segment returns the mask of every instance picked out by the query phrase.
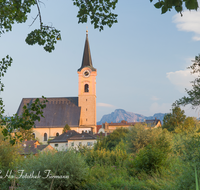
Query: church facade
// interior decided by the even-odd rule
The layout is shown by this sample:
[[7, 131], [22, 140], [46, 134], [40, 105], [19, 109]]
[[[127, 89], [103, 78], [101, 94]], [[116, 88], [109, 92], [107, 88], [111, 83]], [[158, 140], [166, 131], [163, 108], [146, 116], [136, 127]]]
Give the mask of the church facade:
[[[91, 131], [96, 133], [96, 82], [97, 70], [93, 67], [88, 37], [88, 33], [86, 33], [86, 37], [81, 67], [77, 70], [78, 76], [78, 97], [71, 97], [51, 98], [47, 98], [48, 102], [46, 103], [46, 107], [43, 111], [44, 118], [41, 118], [40, 122], [35, 122], [34, 134], [37, 139], [44, 144], [47, 144], [48, 139], [52, 139], [62, 134], [63, 129], [66, 124], [70, 125], [71, 130], [74, 130], [80, 133], [84, 131], [89, 133]], [[18, 115], [21, 115], [23, 111], [23, 106], [35, 100], [37, 98], [23, 98], [17, 112]]]

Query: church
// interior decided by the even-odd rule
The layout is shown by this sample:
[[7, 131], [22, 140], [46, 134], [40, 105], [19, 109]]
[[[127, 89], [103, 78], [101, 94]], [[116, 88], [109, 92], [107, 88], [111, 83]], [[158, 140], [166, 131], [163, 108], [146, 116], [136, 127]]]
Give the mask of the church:
[[[46, 103], [46, 107], [43, 111], [44, 118], [41, 118], [40, 122], [35, 122], [34, 135], [38, 140], [44, 144], [47, 144], [48, 139], [52, 139], [62, 134], [62, 131], [65, 125], [68, 124], [72, 130], [80, 133], [84, 131], [85, 132], [89, 133], [90, 131], [96, 133], [96, 82], [97, 70], [93, 67], [88, 38], [88, 31], [86, 31], [86, 37], [83, 55], [81, 67], [77, 70], [78, 76], [78, 97], [69, 97], [51, 98], [47, 98], [48, 102]], [[23, 98], [17, 112], [18, 115], [21, 115], [23, 111], [23, 106], [35, 100], [37, 98]]]

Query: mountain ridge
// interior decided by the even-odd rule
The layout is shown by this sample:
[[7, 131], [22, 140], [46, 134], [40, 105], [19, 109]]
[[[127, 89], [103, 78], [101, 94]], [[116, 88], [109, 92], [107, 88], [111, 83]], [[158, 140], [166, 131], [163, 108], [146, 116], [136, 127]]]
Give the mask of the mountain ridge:
[[161, 123], [163, 122], [163, 119], [166, 113], [156, 113], [152, 116], [144, 116], [144, 115], [131, 112], [128, 112], [122, 109], [116, 109], [115, 111], [109, 114], [103, 115], [100, 121], [96, 123], [98, 124], [96, 125], [101, 125], [101, 124], [106, 122], [111, 123], [111, 122], [116, 123], [118, 123], [124, 120], [128, 122], [144, 122], [142, 121], [147, 120], [156, 119], [154, 118], [160, 119]]

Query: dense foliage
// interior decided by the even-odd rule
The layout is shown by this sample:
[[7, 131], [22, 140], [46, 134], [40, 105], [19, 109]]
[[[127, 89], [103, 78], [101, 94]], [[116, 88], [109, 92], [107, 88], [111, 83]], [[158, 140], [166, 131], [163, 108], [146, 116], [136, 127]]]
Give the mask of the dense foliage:
[[[167, 11], [171, 11], [171, 10], [173, 7], [176, 11], [181, 13], [182, 16], [182, 12], [184, 8], [184, 7], [189, 10], [197, 10], [198, 8], [198, 1], [196, 0], [170, 0], [172, 1], [166, 0], [159, 0], [158, 2], [154, 4], [155, 7], [159, 9], [161, 9], [161, 13], [163, 14], [167, 12]], [[153, 2], [153, 0], [150, 0], [150, 2]]]
[[13, 181], [10, 177], [9, 179], [8, 176], [10, 173], [10, 171], [13, 175], [12, 171], [16, 170], [18, 166], [23, 160], [23, 159], [19, 154], [18, 152], [21, 150], [21, 147], [17, 145], [12, 146], [9, 142], [9, 140], [4, 141], [4, 137], [2, 133], [1, 134], [2, 129], [0, 129], [0, 176], [3, 176], [3, 178], [0, 178], [0, 189], [9, 189], [9, 187]]
[[181, 110], [181, 108], [176, 106], [172, 108], [172, 113], [169, 113], [165, 115], [163, 121], [163, 126], [161, 126], [169, 131], [177, 133], [188, 132], [194, 130], [194, 128], [198, 125], [198, 121], [195, 118], [191, 117], [186, 117], [184, 110]]
[[[19, 189], [107, 189], [135, 189], [141, 190], [145, 189], [164, 190], [182, 190], [195, 189], [195, 167], [199, 173], [200, 167], [200, 152], [199, 148], [200, 144], [200, 126], [196, 123], [192, 130], [188, 130], [177, 133], [173, 133], [161, 128], [152, 129], [148, 129], [143, 125], [137, 125], [130, 128], [120, 137], [117, 135], [122, 128], [113, 133], [117, 140], [115, 146], [110, 150], [105, 142], [100, 148], [93, 149], [84, 147], [80, 147], [79, 151], [70, 150], [67, 152], [42, 152], [35, 156], [30, 156], [26, 158], [19, 157], [17, 147], [13, 146], [6, 142], [0, 146], [0, 164], [4, 172], [9, 169], [13, 169], [15, 175], [19, 177], [20, 170], [24, 170], [24, 174], [30, 175], [34, 171], [33, 176], [41, 176], [38, 178], [31, 178], [21, 177], [17, 179], [9, 178], [0, 179], [2, 189], [8, 189], [10, 185]], [[51, 169], [50, 176], [69, 176], [69, 178], [60, 178], [46, 177]], [[105, 137], [98, 140], [108, 142]], [[5, 138], [1, 134], [0, 139]]]
[[126, 128], [121, 128], [123, 127], [119, 128], [118, 128], [111, 133], [111, 134], [104, 138], [102, 138], [101, 133], [99, 139], [99, 140], [95, 146], [94, 148], [95, 150], [99, 150], [103, 148], [105, 148], [107, 150], [113, 150], [119, 143], [125, 139], [126, 135], [127, 134], [129, 130]]
[[176, 127], [181, 126], [179, 125], [183, 125], [184, 121], [185, 121], [186, 117], [184, 110], [181, 110], [180, 107], [175, 107], [172, 109], [172, 113], [169, 113], [164, 116], [163, 123], [163, 128], [165, 128], [170, 131], [174, 131]]
[[[88, 171], [88, 167], [85, 162], [81, 155], [76, 154], [74, 151], [62, 152], [52, 152], [48, 152], [42, 153], [38, 156], [33, 156], [28, 159], [25, 159], [24, 163], [20, 167], [24, 171], [23, 175], [27, 174], [30, 175], [34, 170], [34, 176], [42, 176], [38, 178], [25, 178], [19, 177], [18, 181], [21, 187], [20, 189], [42, 189], [47, 190], [52, 189], [79, 189], [85, 184]], [[59, 176], [63, 178], [52, 177], [55, 176]], [[22, 175], [20, 173], [18, 176]]]

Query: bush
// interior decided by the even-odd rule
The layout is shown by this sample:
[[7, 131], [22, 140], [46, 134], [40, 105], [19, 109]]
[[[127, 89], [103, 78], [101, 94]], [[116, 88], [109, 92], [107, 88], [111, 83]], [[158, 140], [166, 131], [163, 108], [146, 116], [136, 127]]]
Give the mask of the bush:
[[14, 174], [13, 171], [16, 170], [19, 163], [22, 162], [23, 158], [19, 154], [20, 147], [16, 145], [14, 145], [12, 146], [9, 141], [9, 139], [5, 141], [2, 139], [4, 138], [1, 132], [1, 128], [0, 130], [0, 172], [1, 170], [0, 176], [3, 176], [3, 178], [0, 178], [0, 189], [5, 189], [7, 190], [11, 184], [13, 180], [12, 178], [5, 177], [7, 173], [7, 172], [11, 172], [12, 176]]
[[167, 161], [172, 151], [172, 137], [170, 133], [165, 129], [163, 130], [160, 128], [150, 130], [145, 130], [143, 126], [135, 126], [137, 127], [133, 127], [128, 135], [129, 142], [128, 149], [129, 147], [129, 152], [132, 152], [132, 156], [127, 163], [127, 167], [130, 175], [134, 176], [135, 174], [143, 172], [143, 171], [149, 174], [155, 173], [155, 172], [160, 170], [162, 167], [166, 167], [168, 162]]
[[137, 153], [142, 149], [148, 145], [151, 144], [155, 146], [155, 145], [163, 149], [165, 149], [166, 146], [167, 148], [172, 140], [172, 136], [166, 129], [162, 130], [162, 128], [150, 129], [146, 130], [144, 125], [138, 124], [140, 125], [136, 125], [130, 128], [130, 132], [128, 134], [126, 138], [127, 147], [127, 151], [130, 153], [136, 154]]
[[123, 166], [124, 160], [126, 160], [128, 156], [126, 152], [127, 151], [119, 150], [121, 149], [116, 150], [112, 150], [112, 151], [104, 149], [98, 150], [90, 149], [92, 150], [88, 150], [83, 153], [85, 158], [86, 163], [91, 167], [96, 165], [99, 164], [101, 166], [107, 165], [116, 166]]
[[138, 173], [143, 171], [149, 174], [155, 173], [155, 172], [160, 170], [162, 167], [166, 167], [167, 166], [167, 162], [166, 161], [168, 157], [168, 152], [163, 151], [161, 148], [155, 147], [150, 144], [139, 152], [132, 162], [132, 168], [134, 168], [134, 172], [132, 175], [135, 173], [137, 174]]
[[129, 131], [129, 129], [125, 128], [121, 128], [123, 127], [119, 128], [118, 128], [115, 130], [108, 136], [103, 138], [101, 137], [98, 141], [94, 147], [95, 150], [105, 149], [108, 150], [113, 150], [121, 141], [125, 139], [126, 136]]
[[[32, 178], [28, 179], [24, 178], [19, 178], [20, 189], [53, 189], [80, 189], [84, 184], [86, 180], [88, 169], [86, 164], [81, 156], [72, 151], [66, 152], [48, 152], [42, 153], [37, 156], [33, 156], [28, 159], [26, 159], [22, 166], [21, 166], [25, 173], [30, 174], [34, 171], [34, 176], [40, 175], [42, 176], [37, 179]], [[69, 176], [69, 178], [53, 178], [47, 177], [48, 171], [44, 170], [50, 170], [50, 175], [55, 176]]]
[[129, 177], [126, 168], [121, 167], [111, 166], [105, 165], [107, 166], [101, 166], [97, 164], [98, 165], [93, 166], [90, 170], [87, 182], [85, 188], [88, 189], [100, 190], [101, 189], [127, 189], [122, 187], [124, 186], [124, 185], [129, 183]]

